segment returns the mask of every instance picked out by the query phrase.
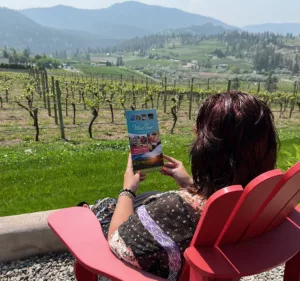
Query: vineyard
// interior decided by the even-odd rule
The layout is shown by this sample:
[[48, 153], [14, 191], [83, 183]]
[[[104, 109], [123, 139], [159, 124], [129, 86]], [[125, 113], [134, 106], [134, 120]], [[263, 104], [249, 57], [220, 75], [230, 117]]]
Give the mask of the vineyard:
[[52, 76], [46, 72], [31, 71], [30, 73], [0, 73], [0, 142], [16, 142], [24, 140], [48, 141], [58, 139], [78, 141], [83, 138], [110, 139], [124, 139], [127, 134], [124, 114], [127, 109], [157, 108], [162, 133], [181, 134], [186, 134], [190, 133], [200, 105], [210, 95], [231, 89], [249, 92], [267, 103], [273, 111], [278, 126], [293, 125], [299, 124], [300, 112], [300, 92], [299, 85], [295, 82], [289, 91], [281, 91], [274, 87], [268, 85], [230, 80], [225, 83], [212, 83], [210, 79], [198, 81], [194, 79], [179, 83], [171, 82], [166, 78], [159, 82], [147, 79], [137, 81], [135, 77], [126, 77], [118, 76], [116, 80], [111, 77], [85, 77], [80, 75], [58, 76]]

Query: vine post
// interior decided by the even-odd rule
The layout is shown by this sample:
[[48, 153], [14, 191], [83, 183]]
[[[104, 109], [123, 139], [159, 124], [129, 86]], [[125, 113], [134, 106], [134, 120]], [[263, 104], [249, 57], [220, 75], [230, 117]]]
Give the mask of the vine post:
[[54, 110], [55, 124], [58, 125], [57, 107], [56, 97], [55, 84], [54, 80], [54, 76], [51, 76], [51, 80], [52, 92], [53, 96]]
[[227, 91], [228, 93], [231, 89], [231, 80], [229, 79], [228, 82]]
[[49, 88], [48, 79], [47, 71], [45, 71], [45, 84], [46, 94], [47, 102], [48, 116], [51, 116], [51, 111], [50, 96]]
[[45, 87], [45, 75], [43, 71], [41, 73], [41, 83], [42, 93], [44, 105], [44, 108], [47, 108], [46, 98]]
[[166, 113], [166, 109], [167, 97], [167, 77], [165, 77], [164, 80], [164, 98], [163, 102], [164, 108], [164, 113]]
[[189, 120], [191, 120], [192, 114], [192, 100], [193, 94], [194, 82], [194, 78], [192, 78], [191, 81], [190, 89], [189, 100]]
[[34, 118], [33, 117], [34, 121], [34, 125], [36, 129], [36, 135], [35, 140], [38, 141], [39, 141], [39, 132], [38, 117], [38, 108], [34, 108], [33, 110], [33, 114]]
[[[147, 76], [146, 81], [146, 91], [147, 97], [145, 99], [145, 107], [147, 108], [148, 107], [147, 104], [147, 100], [148, 100], [150, 96], [149, 93], [148, 78]], [[153, 100], [151, 96], [152, 104], [152, 109], [153, 107]]]
[[132, 76], [132, 89], [133, 103], [133, 107], [136, 108], [136, 100], [135, 89], [135, 85], [134, 76]]
[[258, 84], [257, 93], [260, 93], [261, 83], [259, 80]]
[[36, 89], [41, 100], [42, 96], [40, 84], [40, 76], [38, 70], [36, 70], [35, 78], [37, 83], [36, 85]]
[[292, 117], [292, 113], [293, 113], [296, 101], [297, 91], [297, 81], [295, 81], [294, 86], [293, 96], [291, 102], [291, 106], [289, 116], [290, 119]]
[[58, 108], [59, 122], [61, 134], [61, 137], [64, 141], [65, 139], [65, 133], [64, 128], [63, 117], [61, 101], [61, 93], [60, 89], [59, 82], [60, 81], [56, 80], [56, 90], [57, 100]]

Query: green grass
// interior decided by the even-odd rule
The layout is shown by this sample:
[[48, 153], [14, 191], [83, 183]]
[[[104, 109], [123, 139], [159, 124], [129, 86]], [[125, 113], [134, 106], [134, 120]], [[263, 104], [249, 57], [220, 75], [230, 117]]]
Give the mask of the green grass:
[[125, 65], [128, 67], [140, 67], [155, 66], [159, 66], [163, 67], [168, 66], [177, 65], [178, 63], [171, 62], [167, 60], [161, 60], [145, 59], [141, 58], [141, 59], [130, 60], [126, 61], [125, 59]]
[[[0, 179], [1, 185], [0, 208], [0, 216], [10, 215], [72, 206], [83, 200], [93, 203], [98, 199], [110, 196], [117, 196], [118, 192], [122, 187], [123, 175], [128, 155], [128, 141], [90, 141], [81, 146], [70, 143], [57, 142], [46, 144], [27, 143], [14, 147], [0, 148]], [[187, 165], [188, 159], [185, 147], [189, 142], [186, 137], [165, 137], [163, 143], [166, 153], [183, 159]], [[165, 191], [175, 187], [173, 182], [168, 178], [162, 176], [158, 173], [150, 173], [146, 182], [142, 184], [140, 191], [158, 190]]]
[[113, 67], [107, 66], [96, 66], [98, 67], [81, 65], [76, 65], [75, 67], [82, 71], [84, 73], [88, 75], [111, 75], [116, 76], [120, 75], [127, 76], [134, 76], [146, 78], [142, 74], [136, 71], [123, 67], [111, 66]]
[[215, 40], [208, 40], [202, 42], [201, 41], [199, 45], [193, 45], [181, 46], [173, 49], [171, 48], [166, 48], [156, 49], [152, 51], [151, 52], [151, 53], [161, 55], [168, 55], [173, 58], [177, 59], [186, 60], [200, 60], [205, 59], [207, 55], [214, 51], [217, 48], [224, 49], [226, 45], [222, 42]]
[[[128, 152], [128, 144], [126, 140], [118, 141], [103, 141], [91, 140], [80, 144], [68, 142], [38, 143], [29, 142], [9, 147], [0, 147], [0, 180], [1, 184], [0, 209], [0, 216], [4, 216], [73, 206], [84, 200], [92, 204], [99, 198], [110, 197], [115, 197], [122, 186], [123, 174], [126, 165]], [[285, 170], [300, 159], [300, 128], [284, 128], [279, 130], [281, 142], [281, 148], [278, 160], [278, 167]], [[164, 152], [183, 161], [188, 170], [189, 168], [188, 154], [187, 152], [191, 137], [162, 135]], [[166, 191], [176, 188], [174, 183], [170, 178], [164, 177], [158, 173], [150, 173], [146, 181], [141, 185], [140, 192], [153, 190]]]

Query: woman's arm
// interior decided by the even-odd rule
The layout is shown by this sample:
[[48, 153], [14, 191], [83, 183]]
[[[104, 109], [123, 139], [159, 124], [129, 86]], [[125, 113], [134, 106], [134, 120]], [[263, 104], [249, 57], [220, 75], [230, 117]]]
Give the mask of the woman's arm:
[[109, 241], [111, 237], [114, 232], [118, 229], [121, 224], [128, 220], [129, 216], [133, 214], [134, 213], [133, 206], [133, 201], [130, 197], [126, 196], [121, 196], [118, 198], [118, 202], [111, 221], [108, 234], [108, 239]]
[[[108, 236], [109, 241], [112, 235], [119, 227], [123, 223], [128, 220], [129, 216], [130, 216], [134, 213], [133, 204], [133, 199], [128, 196], [119, 196], [117, 205], [112, 218], [109, 229]], [[124, 180], [123, 189], [128, 189], [135, 193], [137, 191], [141, 181], [143, 181], [146, 177], [146, 175], [139, 172], [134, 174], [133, 170], [131, 154], [129, 154], [127, 167], [126, 171], [124, 175]]]

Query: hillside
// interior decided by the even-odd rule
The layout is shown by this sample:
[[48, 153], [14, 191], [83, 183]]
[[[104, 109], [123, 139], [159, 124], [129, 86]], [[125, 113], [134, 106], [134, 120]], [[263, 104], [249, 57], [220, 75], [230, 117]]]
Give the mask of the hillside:
[[292, 33], [295, 35], [299, 35], [300, 33], [300, 23], [265, 23], [267, 24], [256, 25], [252, 25], [243, 27], [243, 30], [250, 32], [256, 33], [271, 32], [276, 34], [280, 34], [285, 35], [288, 33]]
[[132, 1], [115, 4], [108, 8], [95, 10], [78, 9], [61, 5], [49, 8], [38, 8], [22, 10], [22, 13], [41, 25], [55, 27], [53, 28], [64, 29], [83, 30], [91, 33], [95, 33], [104, 36], [110, 35], [111, 38], [128, 38], [160, 32], [164, 30], [182, 28], [195, 25], [200, 25], [210, 23], [215, 26], [221, 26], [225, 28], [234, 29], [234, 28], [218, 20], [212, 18], [186, 12], [176, 9], [144, 4]]
[[29, 47], [34, 52], [42, 53], [42, 52], [51, 54], [54, 50], [63, 50], [67, 49], [69, 51], [75, 50], [78, 48], [82, 48], [95, 47], [99, 46], [104, 47], [115, 43], [119, 41], [114, 40], [100, 39], [85, 32], [64, 31], [42, 26], [36, 23], [22, 14], [16, 11], [4, 8], [0, 8], [0, 48], [6, 46], [22, 49]]
[[175, 30], [174, 31], [174, 32], [189, 33], [193, 35], [205, 35], [207, 36], [221, 34], [227, 31], [228, 32], [229, 30], [221, 26], [214, 26], [214, 25], [210, 23], [205, 23], [207, 24], [190, 26], [188, 27]]

